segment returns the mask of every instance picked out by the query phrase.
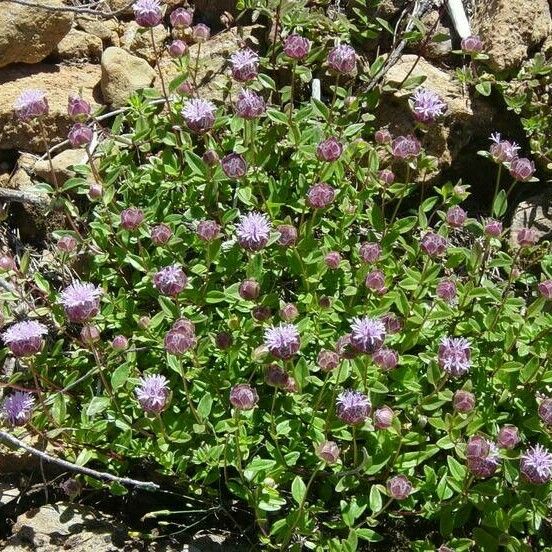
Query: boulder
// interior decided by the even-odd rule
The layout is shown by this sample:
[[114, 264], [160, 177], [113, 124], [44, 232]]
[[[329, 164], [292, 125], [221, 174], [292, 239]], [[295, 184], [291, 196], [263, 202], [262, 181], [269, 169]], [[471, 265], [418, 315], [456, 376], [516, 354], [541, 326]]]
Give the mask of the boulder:
[[548, 0], [481, 0], [476, 3], [472, 24], [473, 32], [481, 37], [485, 45], [485, 51], [490, 56], [489, 63], [490, 68], [496, 71], [509, 71], [518, 68], [529, 53], [542, 43], [550, 33], [552, 28], [550, 8]]
[[[54, 175], [58, 185], [64, 184], [69, 179], [76, 175], [72, 169], [73, 165], [85, 164], [89, 161], [86, 152], [82, 149], [67, 149], [56, 155], [52, 159], [52, 164]], [[54, 181], [51, 168], [48, 160], [38, 160], [31, 168], [34, 173], [41, 179], [53, 185]]]
[[[134, 20], [125, 25], [125, 29], [120, 41], [121, 47], [130, 53], [143, 58], [153, 65], [156, 60], [155, 51], [152, 44], [150, 30], [140, 27]], [[157, 51], [160, 55], [165, 49], [165, 42], [168, 36], [168, 32], [163, 26], [159, 25], [153, 28], [153, 33]]]
[[101, 73], [99, 65], [85, 64], [75, 66], [52, 64], [39, 64], [35, 65], [15, 65], [0, 71], [0, 149], [9, 150], [13, 149], [35, 152], [45, 152], [45, 146], [40, 133], [35, 125], [19, 121], [13, 113], [13, 104], [24, 89], [40, 89], [46, 92], [49, 105], [49, 113], [43, 121], [47, 130], [49, 143], [53, 144], [66, 139], [68, 131], [73, 123], [67, 115], [68, 94], [82, 92], [83, 97], [96, 109], [101, 102], [98, 87]]
[[133, 93], [137, 90], [150, 87], [154, 81], [155, 75], [155, 71], [145, 60], [130, 54], [121, 48], [115, 47], [109, 47], [103, 53], [101, 60], [101, 87], [104, 99], [109, 104], [113, 106], [118, 107], [125, 105]]
[[72, 29], [58, 44], [55, 51], [57, 57], [63, 60], [82, 60], [99, 61], [102, 53], [103, 45], [102, 41], [99, 37], [77, 29]]
[[114, 19], [106, 20], [100, 19], [90, 16], [78, 16], [76, 20], [77, 28], [89, 34], [100, 38], [104, 46], [119, 46], [119, 22]]
[[[515, 209], [512, 219], [510, 237], [510, 245], [514, 248], [518, 247], [516, 239], [518, 231], [522, 228], [532, 228], [537, 234], [539, 241], [544, 240], [552, 240], [552, 192], [545, 192], [531, 197], [519, 203]], [[525, 185], [530, 187], [530, 183]]]
[[[21, 62], [33, 64], [41, 61], [50, 54], [65, 35], [70, 31], [73, 20], [73, 14], [69, 12], [48, 11], [9, 2], [2, 2], [2, 9], [0, 9], [0, 68], [11, 63]], [[63, 0], [36, 0], [36, 4], [44, 4], [58, 6], [63, 6]]]

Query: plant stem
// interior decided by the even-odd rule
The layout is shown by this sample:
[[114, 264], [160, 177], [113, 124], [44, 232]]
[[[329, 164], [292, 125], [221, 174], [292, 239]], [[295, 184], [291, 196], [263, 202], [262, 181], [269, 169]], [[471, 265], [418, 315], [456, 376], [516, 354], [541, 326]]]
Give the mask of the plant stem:
[[156, 44], [153, 29], [153, 27], [150, 27], [150, 35], [156, 63], [156, 67], [158, 71], [163, 95], [165, 99], [167, 109], [169, 113], [171, 112], [170, 107], [170, 103], [168, 94], [166, 88], [165, 82], [160, 63], [160, 58], [158, 50]]

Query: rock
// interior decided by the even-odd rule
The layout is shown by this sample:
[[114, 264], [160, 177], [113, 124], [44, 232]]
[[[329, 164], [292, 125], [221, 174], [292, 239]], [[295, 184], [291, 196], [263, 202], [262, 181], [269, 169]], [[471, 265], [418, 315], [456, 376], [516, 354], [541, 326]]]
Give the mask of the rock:
[[[422, 23], [425, 27], [427, 35], [421, 40], [426, 43], [423, 49], [423, 55], [426, 59], [437, 60], [441, 60], [445, 58], [452, 52], [453, 48], [451, 38], [452, 30], [443, 24], [443, 19], [437, 10], [432, 10], [425, 14], [422, 19]], [[419, 44], [414, 45], [418, 46]]]
[[225, 11], [235, 16], [237, 12], [236, 8], [237, 0], [195, 0], [194, 5], [195, 5], [196, 19], [200, 22], [204, 23], [210, 26], [216, 31], [222, 27], [220, 19], [221, 16]]
[[[52, 159], [52, 166], [58, 186], [63, 184], [69, 179], [76, 175], [71, 167], [75, 165], [83, 164], [87, 164], [87, 153], [82, 149], [67, 149], [56, 155]], [[38, 160], [32, 167], [33, 172], [41, 179], [53, 185], [54, 180], [48, 160]]]
[[3, 506], [9, 503], [15, 499], [21, 494], [16, 484], [14, 483], [13, 478], [9, 479], [4, 476], [0, 482], [0, 506]]
[[35, 152], [45, 152], [45, 146], [38, 129], [33, 125], [21, 122], [14, 116], [13, 109], [14, 102], [24, 89], [40, 89], [46, 92], [49, 105], [49, 115], [43, 120], [48, 133], [48, 141], [53, 144], [66, 139], [70, 127], [73, 123], [67, 115], [68, 94], [82, 92], [83, 97], [96, 109], [101, 102], [98, 87], [101, 73], [99, 65], [85, 64], [74, 66], [51, 64], [38, 64], [33, 66], [19, 65], [3, 69], [0, 73], [0, 149], [9, 150], [14, 149]]
[[531, 197], [519, 203], [514, 212], [511, 225], [510, 240], [510, 245], [514, 248], [518, 247], [516, 239], [518, 231], [522, 228], [532, 228], [537, 234], [539, 241], [546, 240], [552, 240], [552, 192], [546, 192]]
[[154, 81], [155, 75], [155, 71], [145, 60], [130, 54], [121, 48], [115, 47], [109, 47], [103, 53], [101, 60], [101, 87], [104, 99], [107, 103], [117, 107], [125, 105], [132, 94], [137, 90], [150, 87]]
[[56, 48], [55, 52], [60, 59], [65, 60], [84, 60], [97, 61], [100, 59], [103, 47], [102, 40], [96, 36], [77, 29], [72, 29], [59, 43]]
[[[121, 47], [131, 53], [147, 60], [150, 64], [154, 64], [156, 59], [155, 52], [152, 44], [150, 30], [138, 26], [136, 22], [133, 21], [126, 24], [125, 29], [120, 41]], [[161, 54], [165, 49], [165, 42], [168, 36], [168, 31], [160, 25], [153, 28], [153, 33], [157, 51]]]
[[126, 528], [109, 516], [87, 507], [77, 504], [59, 502], [55, 504], [49, 504], [23, 514], [18, 517], [12, 529], [12, 536], [3, 550], [9, 550], [9, 546], [15, 547], [28, 545], [38, 552], [54, 552], [65, 549], [75, 552], [115, 552], [124, 546], [128, 533]]
[[476, 4], [472, 25], [473, 31], [481, 37], [485, 45], [485, 51], [490, 57], [488, 64], [494, 71], [508, 71], [518, 68], [531, 51], [543, 42], [551, 31], [551, 15], [548, 0], [480, 0]]
[[[38, 63], [51, 53], [64, 36], [70, 31], [73, 20], [73, 14], [68, 12], [53, 12], [13, 3], [4, 2], [0, 11], [0, 68], [14, 62]], [[57, 6], [63, 6], [63, 0], [36, 0], [36, 3]]]
[[89, 16], [79, 16], [76, 20], [77, 28], [101, 39], [104, 46], [119, 46], [119, 24], [115, 19], [105, 20], [100, 19]]

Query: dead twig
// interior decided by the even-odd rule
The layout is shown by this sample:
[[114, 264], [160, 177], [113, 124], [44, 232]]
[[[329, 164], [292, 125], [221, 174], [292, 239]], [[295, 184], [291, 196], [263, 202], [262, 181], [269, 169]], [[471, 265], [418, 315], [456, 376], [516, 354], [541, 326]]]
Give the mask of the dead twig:
[[49, 198], [43, 194], [28, 191], [24, 191], [6, 188], [0, 188], [0, 201], [23, 203], [35, 205], [39, 207], [47, 207], [50, 202]]

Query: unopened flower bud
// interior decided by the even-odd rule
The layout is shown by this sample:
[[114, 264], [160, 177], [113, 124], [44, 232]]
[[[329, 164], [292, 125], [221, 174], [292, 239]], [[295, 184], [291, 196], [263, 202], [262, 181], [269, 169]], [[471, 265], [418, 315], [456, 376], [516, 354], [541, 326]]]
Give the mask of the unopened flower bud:
[[119, 351], [123, 351], [127, 349], [128, 347], [128, 341], [126, 337], [122, 335], [118, 335], [113, 338], [111, 345], [114, 350]]
[[57, 243], [57, 246], [59, 250], [65, 253], [71, 253], [76, 249], [77, 245], [77, 240], [72, 236], [67, 235], [60, 238]]
[[239, 294], [242, 299], [249, 300], [255, 300], [259, 297], [261, 289], [259, 283], [254, 279], [249, 279], [242, 281], [239, 287]]
[[504, 425], [499, 431], [497, 438], [497, 443], [499, 447], [509, 450], [513, 449], [520, 441], [519, 432], [517, 427], [512, 425]]
[[122, 211], [120, 217], [121, 223], [121, 227], [126, 230], [131, 231], [136, 230], [140, 225], [144, 219], [144, 215], [143, 211], [135, 207], [131, 207]]
[[341, 360], [340, 355], [336, 352], [330, 350], [322, 349], [318, 354], [317, 359], [317, 363], [321, 370], [325, 372], [328, 372], [333, 370], [339, 366]]
[[233, 343], [232, 335], [228, 332], [223, 331], [216, 334], [215, 339], [215, 343], [217, 347], [221, 350], [225, 350], [231, 347]]
[[168, 50], [171, 57], [176, 58], [182, 57], [187, 53], [188, 49], [187, 45], [184, 41], [177, 39], [172, 42], [169, 46]]
[[381, 144], [391, 143], [392, 141], [392, 136], [388, 129], [384, 128], [377, 130], [374, 135], [374, 140], [375, 138], [376, 143]]
[[327, 267], [333, 270], [335, 270], [339, 268], [341, 261], [341, 257], [340, 253], [336, 251], [332, 251], [327, 254], [324, 258], [324, 262]]
[[165, 244], [169, 241], [173, 234], [172, 229], [167, 225], [163, 223], [157, 225], [152, 228], [150, 233], [150, 237], [152, 241], [155, 245], [160, 246]]
[[214, 167], [218, 165], [220, 161], [220, 159], [216, 151], [211, 149], [205, 151], [202, 157], [203, 162], [208, 166], [210, 167]]
[[98, 199], [102, 197], [103, 193], [103, 189], [102, 185], [95, 182], [90, 184], [88, 192], [88, 195], [91, 200]]
[[137, 323], [138, 327], [142, 329], [147, 329], [149, 326], [151, 322], [151, 321], [150, 317], [146, 316], [141, 316], [143, 317], [140, 317]]
[[249, 384], [239, 384], [232, 387], [230, 394], [230, 402], [237, 410], [250, 410], [254, 408], [258, 401], [259, 397], [255, 389], [253, 389]]
[[552, 279], [548, 279], [550, 280], [545, 280], [539, 283], [538, 286], [538, 290], [540, 294], [544, 299], [548, 300], [552, 300]]
[[375, 410], [374, 415], [374, 427], [377, 429], [387, 429], [392, 426], [392, 424], [394, 417], [394, 413], [393, 409], [386, 405], [385, 405]]
[[297, 307], [292, 303], [288, 303], [281, 308], [279, 312], [280, 318], [287, 322], [291, 322], [296, 319], [299, 314]]
[[100, 332], [97, 327], [90, 325], [85, 325], [81, 330], [80, 335], [82, 342], [87, 345], [90, 345], [100, 340]]
[[471, 412], [475, 406], [475, 396], [473, 393], [463, 390], [458, 390], [454, 393], [453, 400], [453, 407], [456, 412], [465, 413]]
[[327, 464], [331, 465], [337, 463], [338, 459], [339, 461], [340, 450], [338, 446], [335, 442], [331, 441], [325, 441], [316, 446], [316, 452], [317, 456]]
[[393, 477], [388, 480], [386, 486], [388, 494], [391, 498], [401, 501], [409, 497], [412, 491], [412, 485], [406, 476], [402, 475], [398, 475]]
[[192, 36], [193, 40], [197, 43], [203, 43], [210, 39], [210, 29], [206, 24], [199, 23], [193, 27], [192, 32]]
[[253, 308], [251, 312], [253, 317], [256, 321], [261, 322], [265, 321], [271, 317], [272, 312], [269, 306], [258, 305]]

